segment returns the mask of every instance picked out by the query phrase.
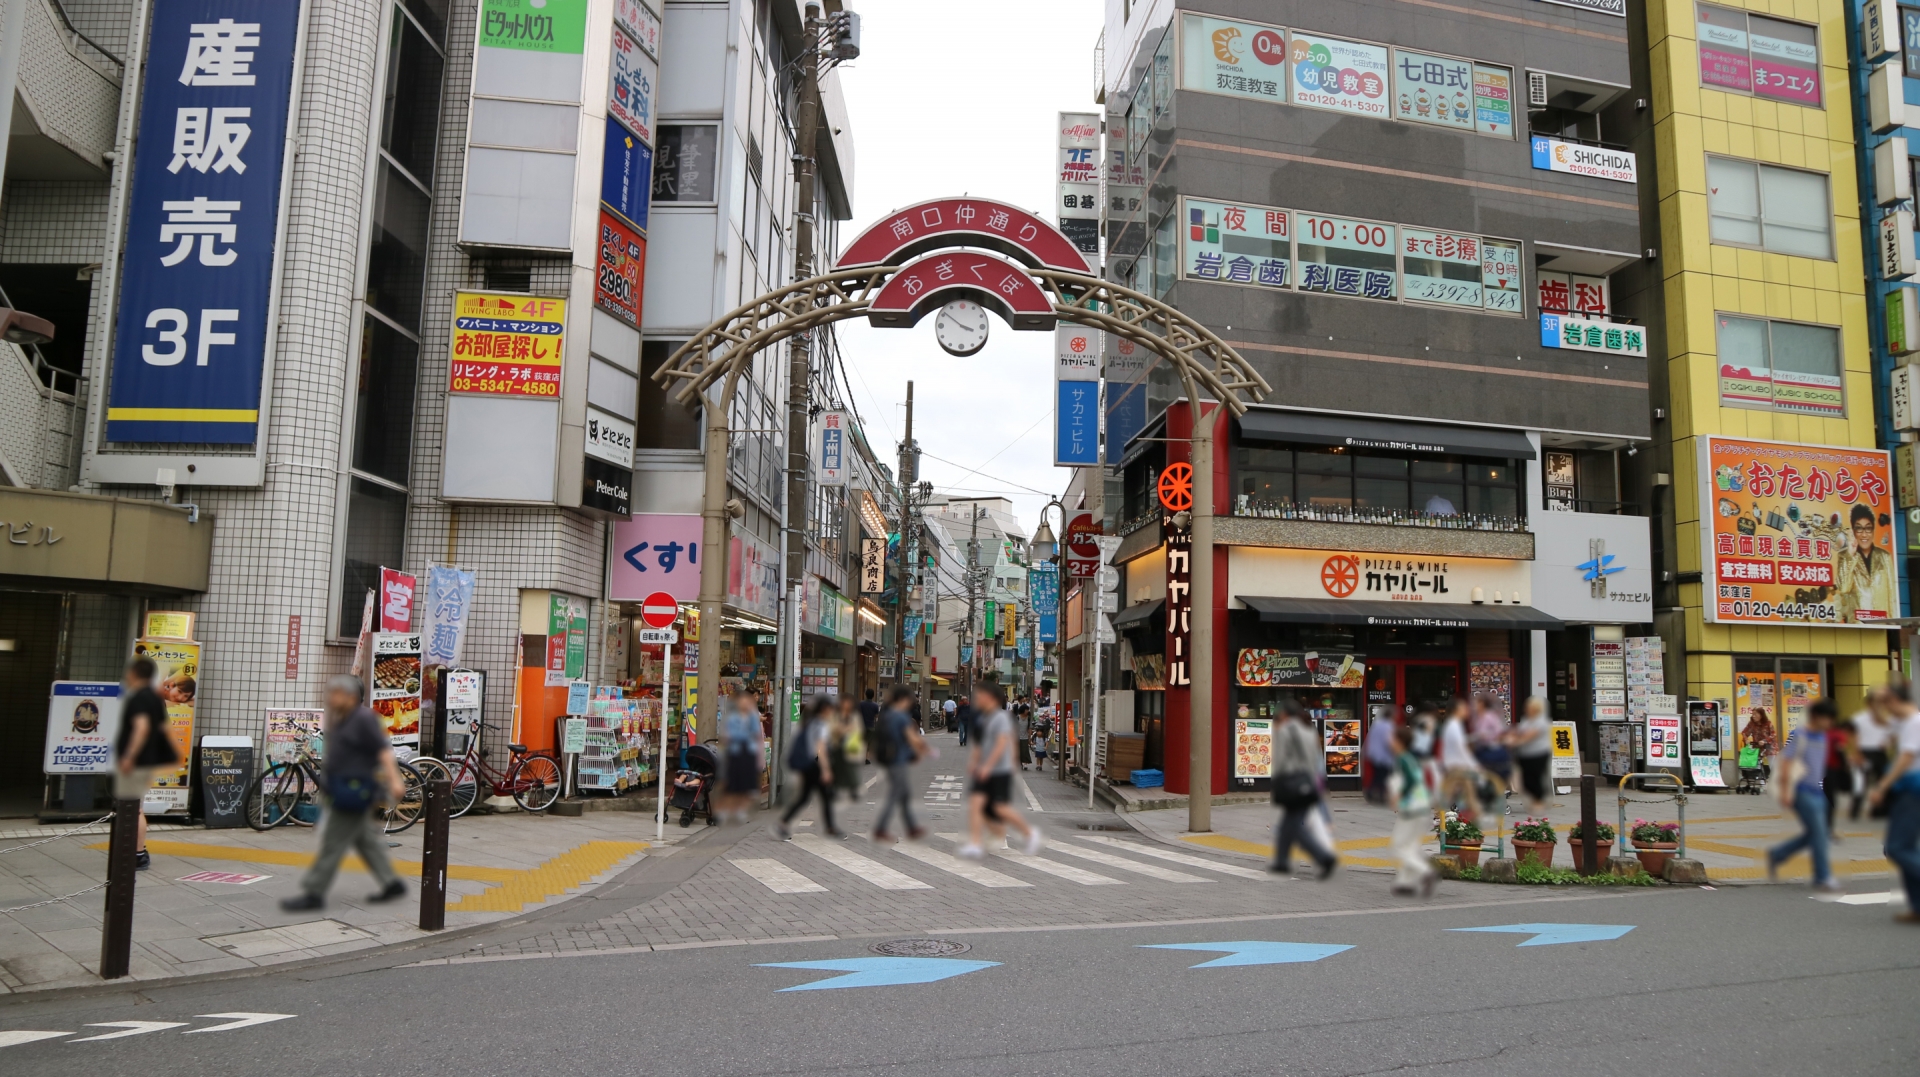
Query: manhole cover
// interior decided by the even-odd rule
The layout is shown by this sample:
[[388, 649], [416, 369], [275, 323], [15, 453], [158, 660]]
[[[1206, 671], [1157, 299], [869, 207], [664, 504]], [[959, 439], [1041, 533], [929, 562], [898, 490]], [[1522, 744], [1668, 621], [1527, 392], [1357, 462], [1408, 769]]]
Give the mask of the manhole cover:
[[913, 957], [946, 957], [966, 953], [971, 949], [969, 944], [948, 940], [921, 938], [896, 940], [874, 944], [871, 948], [875, 953], [888, 956]]

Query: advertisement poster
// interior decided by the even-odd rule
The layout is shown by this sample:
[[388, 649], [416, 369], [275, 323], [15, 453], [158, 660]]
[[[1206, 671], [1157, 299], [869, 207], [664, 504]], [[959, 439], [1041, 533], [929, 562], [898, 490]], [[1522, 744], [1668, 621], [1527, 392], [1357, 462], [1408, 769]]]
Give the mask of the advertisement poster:
[[1759, 96], [1819, 108], [1822, 98], [1818, 48], [1814, 27], [1750, 16], [1748, 30], [1753, 94]]
[[1751, 747], [1765, 755], [1772, 754], [1785, 739], [1779, 735], [1775, 674], [1767, 673], [1736, 673], [1735, 678], [1734, 720], [1736, 727], [1735, 751]]
[[297, 758], [301, 744], [309, 741], [322, 731], [324, 712], [319, 709], [267, 709], [266, 714], [264, 745], [266, 766], [277, 763], [293, 763]]
[[168, 731], [174, 742], [179, 761], [175, 769], [156, 771], [156, 781], [143, 803], [144, 814], [183, 814], [188, 810], [189, 784], [200, 659], [200, 643], [170, 639], [142, 638], [134, 643], [134, 657], [144, 656], [153, 660], [157, 666], [153, 687], [167, 707]]
[[1691, 784], [1697, 787], [1714, 787], [1725, 788], [1725, 783], [1721, 770], [1721, 759], [1717, 754], [1708, 756], [1690, 756], [1689, 761]]
[[1299, 224], [1300, 290], [1384, 300], [1395, 300], [1397, 287], [1397, 228], [1392, 224], [1300, 213]]
[[1357, 688], [1364, 686], [1366, 669], [1365, 659], [1357, 655], [1311, 651], [1299, 652], [1254, 648], [1240, 650], [1236, 663], [1236, 684], [1245, 687], [1284, 687], [1299, 686]]
[[642, 235], [647, 231], [652, 181], [653, 155], [650, 146], [611, 115], [605, 124], [601, 198], [605, 207], [620, 215]]
[[47, 774], [108, 774], [114, 770], [114, 745], [119, 729], [121, 686], [115, 682], [55, 681], [51, 688], [43, 771]]
[[1409, 301], [1478, 309], [1482, 307], [1482, 262], [1479, 237], [1404, 227], [1400, 230], [1405, 298]]
[[1186, 226], [1182, 243], [1182, 275], [1188, 278], [1275, 288], [1287, 288], [1292, 254], [1289, 213], [1286, 209], [1254, 205], [1237, 205], [1185, 198]]
[[1748, 92], [1753, 90], [1746, 29], [1746, 15], [1742, 11], [1696, 4], [1696, 30], [1701, 85]]
[[482, 395], [558, 397], [567, 300], [557, 298], [456, 291], [455, 295], [453, 339], [449, 391]]
[[1234, 759], [1234, 777], [1244, 779], [1263, 779], [1271, 776], [1272, 756], [1272, 719], [1236, 719], [1234, 725], [1235, 744]]
[[1513, 115], [1513, 72], [1508, 68], [1476, 63], [1474, 67], [1474, 94], [1476, 110], [1476, 128], [1478, 133], [1505, 138], [1512, 138], [1516, 130]]
[[1621, 777], [1634, 771], [1634, 736], [1637, 724], [1625, 722], [1612, 722], [1595, 725], [1599, 743], [1601, 774], [1611, 777]]
[[599, 234], [595, 291], [595, 305], [637, 328], [641, 320], [645, 254], [645, 239], [616, 215], [603, 209], [599, 215]]
[[1388, 49], [1384, 46], [1348, 41], [1295, 31], [1290, 35], [1289, 54], [1292, 65], [1293, 104], [1380, 118], [1388, 117]]
[[1706, 606], [1707, 619], [1721, 623], [1818, 624], [1874, 628], [1873, 620], [1897, 615], [1889, 453], [1877, 450], [1807, 446], [1716, 437], [1699, 438], [1703, 517], [1712, 521], [1702, 532], [1706, 545], [1702, 562], [1712, 568], [1713, 600]]
[[379, 573], [377, 608], [378, 615], [377, 630], [384, 632], [410, 632], [417, 580], [413, 575], [382, 567]]
[[370, 683], [370, 706], [381, 719], [391, 740], [397, 745], [418, 746], [423, 680], [421, 647], [422, 637], [416, 633], [375, 633], [372, 643], [372, 675]]
[[1551, 729], [1553, 752], [1551, 768], [1551, 776], [1555, 778], [1579, 778], [1581, 771], [1576, 728], [1576, 723], [1569, 721], [1551, 722]]
[[1805, 725], [1808, 706], [1823, 695], [1822, 678], [1818, 673], [1783, 672], [1779, 676], [1778, 696], [1779, 700], [1778, 727], [1781, 746], [1798, 729]]
[[1711, 700], [1688, 700], [1687, 706], [1689, 753], [1718, 755], [1720, 751], [1720, 722], [1719, 703]]
[[1475, 80], [1472, 61], [1395, 49], [1392, 56], [1392, 84], [1395, 118], [1405, 121], [1439, 125], [1470, 131], [1476, 128]]
[[1135, 654], [1131, 661], [1134, 678], [1134, 690], [1139, 691], [1162, 691], [1166, 690], [1165, 671], [1165, 656], [1160, 654], [1143, 655]]
[[193, 612], [171, 611], [149, 611], [146, 615], [143, 635], [150, 638], [175, 639], [192, 639], [196, 616]]
[[653, 144], [653, 106], [658, 80], [658, 62], [624, 31], [616, 25], [613, 35], [608, 112], [649, 146]]
[[1286, 32], [1278, 27], [1185, 13], [1182, 18], [1182, 49], [1181, 82], [1182, 88], [1277, 103], [1286, 101]]
[[1503, 716], [1511, 720], [1513, 713], [1513, 685], [1514, 679], [1513, 664], [1512, 660], [1477, 660], [1469, 662], [1469, 684], [1471, 693], [1475, 696], [1485, 696], [1497, 702]]
[[1361, 722], [1357, 719], [1328, 719], [1322, 724], [1323, 746], [1326, 766], [1325, 775], [1332, 777], [1357, 777], [1361, 775]]
[[571, 682], [585, 678], [587, 618], [586, 601], [555, 592], [550, 595], [548, 645], [545, 687], [563, 687]]
[[1646, 753], [1648, 765], [1677, 769], [1683, 766], [1682, 740], [1684, 735], [1682, 728], [1682, 719], [1676, 715], [1649, 714], [1646, 719]]

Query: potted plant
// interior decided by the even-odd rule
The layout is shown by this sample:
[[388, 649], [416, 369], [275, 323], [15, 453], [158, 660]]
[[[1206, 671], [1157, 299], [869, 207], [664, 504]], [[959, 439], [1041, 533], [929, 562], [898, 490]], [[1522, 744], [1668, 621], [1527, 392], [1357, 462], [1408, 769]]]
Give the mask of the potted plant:
[[1457, 856], [1462, 867], [1477, 867], [1484, 836], [1482, 830], [1473, 822], [1458, 820], [1456, 813], [1448, 812], [1443, 822], [1441, 832], [1442, 853], [1452, 852]]
[[1529, 817], [1514, 826], [1512, 843], [1517, 861], [1533, 860], [1543, 868], [1551, 866], [1557, 837], [1556, 833], [1549, 821], [1544, 819], [1538, 820]]
[[1628, 832], [1635, 854], [1645, 871], [1656, 878], [1663, 877], [1665, 865], [1677, 854], [1679, 827], [1677, 823], [1659, 823], [1636, 818]]
[[[1596, 866], [1604, 869], [1613, 847], [1616, 834], [1615, 828], [1611, 825], [1595, 821]], [[1578, 870], [1583, 863], [1584, 845], [1587, 837], [1583, 823], [1575, 823], [1570, 828], [1568, 834], [1568, 842], [1574, 866]]]

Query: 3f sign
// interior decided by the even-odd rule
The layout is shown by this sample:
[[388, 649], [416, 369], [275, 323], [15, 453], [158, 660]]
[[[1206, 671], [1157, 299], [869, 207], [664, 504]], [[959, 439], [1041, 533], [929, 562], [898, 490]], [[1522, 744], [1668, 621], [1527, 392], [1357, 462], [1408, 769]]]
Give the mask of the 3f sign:
[[[187, 335], [191, 322], [187, 312], [177, 308], [160, 308], [150, 312], [145, 322], [147, 329], [159, 329], [159, 343], [167, 346], [166, 350], [157, 349], [153, 344], [143, 344], [142, 357], [148, 365], [167, 367], [179, 365], [188, 353]], [[195, 366], [209, 366], [209, 350], [215, 346], [236, 344], [235, 333], [215, 331], [218, 324], [238, 322], [240, 315], [239, 309], [202, 308], [199, 313], [199, 326]]]

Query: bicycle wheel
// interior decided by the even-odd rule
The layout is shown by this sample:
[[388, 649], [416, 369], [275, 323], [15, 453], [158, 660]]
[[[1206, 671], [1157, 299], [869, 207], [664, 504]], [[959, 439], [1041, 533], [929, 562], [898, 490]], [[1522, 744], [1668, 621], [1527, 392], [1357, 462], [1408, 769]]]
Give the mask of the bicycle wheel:
[[479, 778], [476, 769], [469, 759], [462, 759], [453, 769], [450, 779], [451, 783], [451, 797], [449, 811], [449, 818], [459, 818], [468, 812], [478, 802]]
[[406, 761], [419, 772], [424, 783], [430, 783], [435, 780], [443, 778], [451, 781], [452, 773], [447, 764], [435, 757], [421, 755]]
[[417, 821], [424, 809], [425, 788], [421, 773], [410, 763], [397, 763], [403, 782], [402, 793], [397, 802], [382, 808], [380, 812], [384, 833], [391, 834], [403, 832]]
[[299, 767], [286, 763], [276, 763], [260, 774], [249, 788], [245, 803], [245, 815], [250, 826], [257, 831], [265, 831], [286, 823], [291, 818], [295, 805], [299, 803], [305, 794], [305, 779]]
[[545, 811], [558, 799], [562, 787], [560, 766], [550, 757], [537, 755], [522, 758], [511, 768], [508, 781], [517, 804], [525, 811], [536, 813]]

